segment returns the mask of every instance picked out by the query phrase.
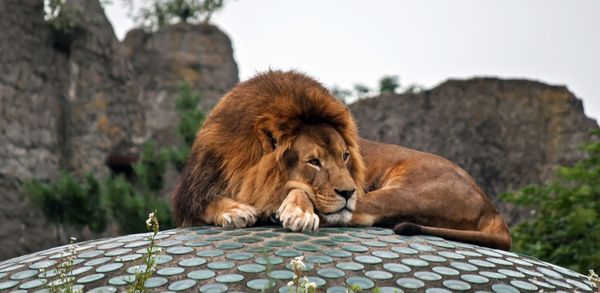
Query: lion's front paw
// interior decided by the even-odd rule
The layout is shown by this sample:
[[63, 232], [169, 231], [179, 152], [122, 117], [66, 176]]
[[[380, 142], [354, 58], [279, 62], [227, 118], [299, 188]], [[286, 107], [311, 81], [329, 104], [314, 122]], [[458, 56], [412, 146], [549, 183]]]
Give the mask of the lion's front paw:
[[307, 196], [300, 190], [301, 194], [291, 191], [286, 198], [277, 211], [276, 215], [282, 223], [284, 227], [296, 232], [301, 231], [314, 231], [318, 229], [319, 225], [319, 218], [313, 211], [312, 203], [306, 198], [298, 198]]
[[220, 225], [226, 228], [230, 228], [234, 227], [237, 228], [241, 228], [251, 226], [255, 224], [257, 216], [257, 212], [255, 208], [249, 205], [242, 204], [238, 204], [234, 207], [222, 213], [220, 217]]

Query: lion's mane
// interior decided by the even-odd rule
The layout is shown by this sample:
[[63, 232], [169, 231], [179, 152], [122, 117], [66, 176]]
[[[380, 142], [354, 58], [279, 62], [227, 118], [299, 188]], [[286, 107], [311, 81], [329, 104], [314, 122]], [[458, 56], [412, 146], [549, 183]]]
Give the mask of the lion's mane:
[[187, 162], [173, 195], [173, 208], [176, 222], [180, 227], [201, 224], [204, 209], [211, 202], [221, 197], [243, 197], [248, 204], [255, 205], [260, 212], [261, 207], [274, 202], [281, 203], [285, 196], [286, 168], [282, 158], [284, 153], [292, 144], [298, 131], [303, 127], [320, 124], [329, 124], [339, 132], [347, 144], [352, 159], [349, 165], [349, 170], [361, 192], [364, 180], [364, 165], [359, 150], [357, 128], [347, 107], [342, 103], [334, 98], [326, 88], [312, 78], [298, 72], [268, 71], [239, 84], [223, 97], [209, 115], [197, 135]]

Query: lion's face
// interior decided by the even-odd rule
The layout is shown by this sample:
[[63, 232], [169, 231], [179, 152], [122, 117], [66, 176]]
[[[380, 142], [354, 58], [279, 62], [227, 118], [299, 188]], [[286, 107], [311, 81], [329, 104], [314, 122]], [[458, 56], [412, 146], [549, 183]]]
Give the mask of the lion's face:
[[341, 135], [331, 126], [311, 125], [305, 127], [300, 131], [290, 149], [283, 155], [287, 166], [289, 180], [296, 186], [306, 191], [315, 208], [315, 212], [323, 219], [326, 224], [343, 224], [349, 221], [356, 202], [356, 185], [349, 170], [349, 166], [352, 162], [348, 148]]

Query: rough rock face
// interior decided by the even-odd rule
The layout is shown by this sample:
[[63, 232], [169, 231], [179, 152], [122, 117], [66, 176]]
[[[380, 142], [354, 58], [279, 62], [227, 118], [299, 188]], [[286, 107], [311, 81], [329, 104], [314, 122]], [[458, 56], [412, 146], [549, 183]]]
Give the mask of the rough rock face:
[[106, 172], [104, 161], [107, 153], [121, 151], [132, 146], [134, 138], [142, 136], [144, 132], [144, 113], [141, 105], [127, 88], [127, 82], [132, 78], [126, 58], [108, 20], [104, 14], [103, 9], [98, 1], [80, 0], [66, 1], [69, 15], [76, 25], [83, 28], [81, 33], [77, 35], [71, 47], [67, 67], [63, 68], [69, 76], [62, 94], [65, 95], [62, 109], [65, 121], [64, 129], [68, 154], [68, 169], [76, 171], [91, 171], [101, 174]]
[[[75, 25], [81, 28], [75, 41], [69, 50], [57, 50], [51, 40], [50, 31], [43, 20], [43, 1], [1, 1], [0, 6], [0, 62], [0, 176], [0, 246], [0, 259], [50, 246], [65, 243], [69, 235], [77, 235], [81, 238], [95, 237], [76, 228], [51, 225], [46, 222], [40, 212], [32, 207], [20, 192], [21, 184], [32, 178], [55, 179], [59, 170], [71, 170], [80, 174], [89, 171], [99, 174], [107, 174], [104, 162], [106, 154], [124, 145], [131, 145], [131, 137], [143, 127], [143, 110], [135, 99], [128, 99], [125, 89], [127, 72], [123, 58], [117, 58], [119, 45], [98, 2], [82, 0], [69, 1], [64, 11], [72, 16]], [[79, 11], [85, 11], [85, 21], [81, 17]]]
[[492, 78], [478, 78], [467, 80], [450, 80], [430, 90], [415, 94], [385, 95], [356, 102], [350, 106], [363, 137], [373, 140], [396, 144], [440, 155], [453, 161], [468, 171], [490, 196], [494, 198], [511, 223], [526, 215], [499, 201], [495, 198], [498, 193], [519, 188], [529, 184], [540, 183], [550, 178], [557, 164], [570, 164], [584, 156], [577, 147], [590, 138], [588, 130], [598, 127], [597, 123], [584, 115], [582, 102], [564, 87], [547, 85], [539, 82], [522, 80], [503, 80]]
[[145, 108], [146, 117], [147, 135], [161, 144], [173, 144], [177, 139], [176, 134], [173, 130], [178, 125], [178, 117], [174, 108], [180, 82], [184, 81], [203, 94], [201, 107], [204, 111], [208, 112], [225, 92], [239, 82], [237, 66], [233, 58], [233, 50], [229, 38], [216, 27], [209, 24], [192, 25], [184, 23], [180, 23], [172, 26], [165, 27], [154, 33], [147, 33], [140, 29], [134, 29], [128, 33], [124, 42], [126, 53], [132, 62], [134, 70], [134, 77], [132, 81], [139, 90], [138, 97]]
[[[213, 100], [237, 81], [237, 69], [232, 57], [229, 39], [214, 27], [187, 26], [160, 31], [156, 38], [149, 34], [140, 47], [126, 50], [117, 40], [98, 0], [67, 0], [64, 11], [78, 28], [74, 42], [67, 48], [57, 48], [50, 31], [43, 19], [43, 0], [2, 0], [0, 4], [0, 97], [0, 224], [0, 260], [67, 242], [69, 235], [84, 239], [99, 237], [84, 229], [47, 223], [40, 211], [32, 207], [20, 190], [23, 183], [33, 178], [51, 180], [56, 178], [60, 170], [68, 170], [80, 174], [91, 172], [100, 175], [109, 174], [104, 162], [107, 154], [125, 152], [162, 129], [147, 121], [164, 119], [176, 124], [168, 117], [154, 115], [153, 106], [173, 108], [170, 95], [179, 80], [184, 77], [196, 88], [208, 88], [207, 93]], [[144, 61], [145, 53], [135, 54], [137, 49], [154, 54]], [[139, 68], [145, 62], [152, 65], [148, 71]], [[169, 64], [168, 69], [163, 72], [160, 66]], [[157, 105], [157, 99], [166, 100]], [[199, 35], [207, 35], [203, 40]]]
[[[52, 69], [66, 65], [66, 59], [60, 55], [56, 55], [47, 42], [48, 32], [42, 18], [42, 1], [7, 0], [0, 2], [0, 78], [0, 222], [0, 259], [28, 252], [33, 250], [58, 244], [57, 239], [52, 238], [56, 232], [53, 226], [45, 224], [41, 212], [31, 209], [18, 193], [22, 181], [35, 176], [42, 178], [50, 178], [57, 172], [63, 157], [59, 147], [64, 140], [63, 134], [57, 130], [61, 124], [61, 102], [58, 98], [62, 91], [55, 86], [65, 79], [66, 73]], [[38, 237], [43, 234], [51, 237]]]

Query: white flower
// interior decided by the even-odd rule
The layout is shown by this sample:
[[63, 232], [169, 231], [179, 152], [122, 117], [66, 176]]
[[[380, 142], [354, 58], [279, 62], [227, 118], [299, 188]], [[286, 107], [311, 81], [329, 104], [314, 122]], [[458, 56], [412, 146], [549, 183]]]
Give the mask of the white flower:
[[150, 213], [147, 220], [146, 221], [146, 225], [148, 226], [152, 226], [152, 221], [154, 217], [154, 212]]
[[588, 277], [587, 277], [590, 282], [592, 282], [592, 287], [598, 287], [599, 284], [600, 286], [600, 277], [596, 274], [594, 270], [589, 270], [589, 274]]
[[308, 286], [310, 283], [306, 276], [305, 276], [302, 281], [301, 283], [301, 287], [306, 288], [308, 288]]
[[290, 264], [292, 268], [295, 272], [303, 270], [305, 267], [305, 265], [303, 261], [304, 257], [302, 256], [297, 256], [299, 257], [295, 257], [290, 263]]
[[75, 242], [77, 239], [74, 237], [70, 237], [69, 239], [71, 242]]
[[[316, 283], [314, 282], [310, 282], [306, 276], [300, 281], [299, 288], [305, 289], [307, 293], [309, 290], [310, 289], [316, 289], [317, 287]], [[290, 286], [290, 287], [294, 285], [294, 283], [289, 281], [288, 286]]]
[[289, 281], [287, 284], [288, 287], [293, 287], [294, 286], [294, 282], [293, 281]]

